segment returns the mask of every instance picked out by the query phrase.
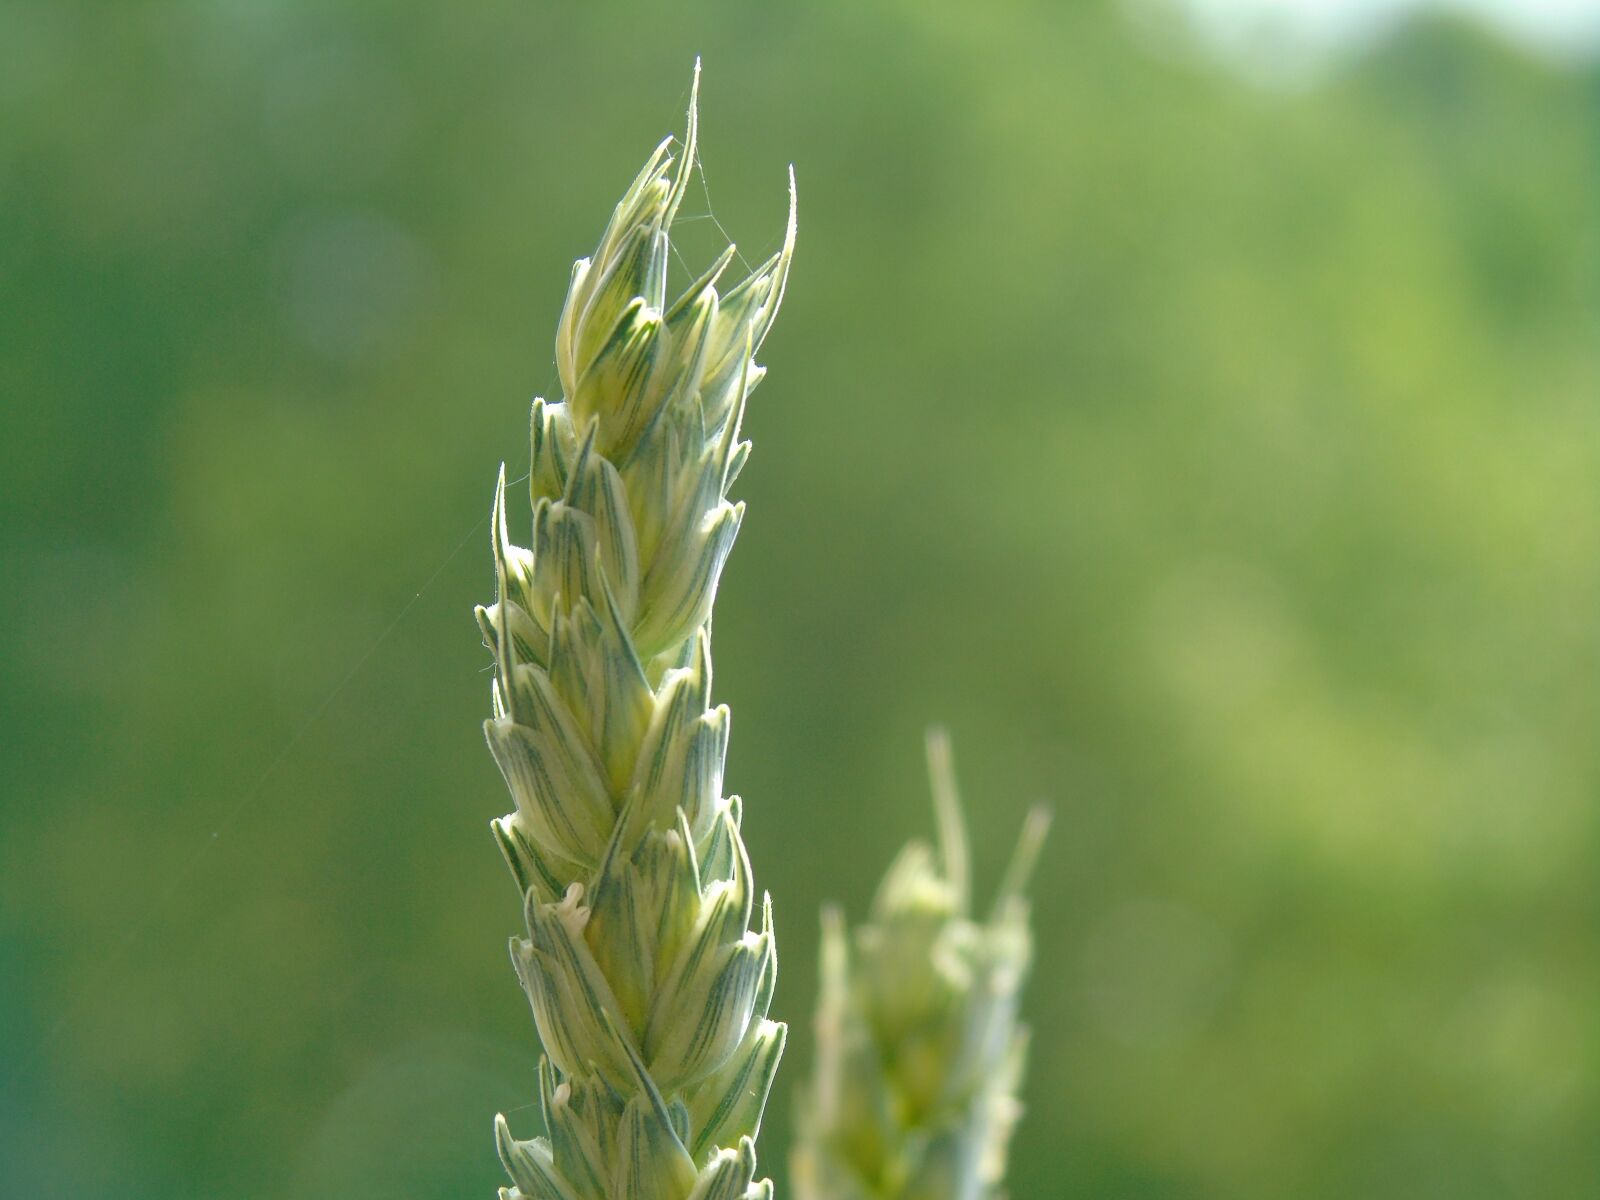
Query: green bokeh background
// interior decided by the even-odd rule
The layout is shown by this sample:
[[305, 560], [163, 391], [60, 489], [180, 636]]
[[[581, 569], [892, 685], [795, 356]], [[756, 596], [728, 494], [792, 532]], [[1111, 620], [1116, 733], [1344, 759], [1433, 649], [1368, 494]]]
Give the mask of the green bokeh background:
[[[552, 386], [551, 337], [568, 273], [654, 141], [679, 127], [694, 54], [705, 56], [703, 195], [751, 260], [777, 244], [791, 159], [802, 195], [798, 263], [747, 425], [757, 449], [737, 489], [750, 509], [717, 609], [717, 693], [735, 712], [729, 772], [786, 957], [776, 1008], [796, 1030], [763, 1139], [763, 1163], [784, 1185], [794, 1089], [808, 1071], [817, 907], [834, 898], [858, 915], [897, 844], [929, 826], [920, 730], [949, 723], [973, 817], [979, 879], [993, 882], [1029, 802], [1049, 798], [1059, 817], [1037, 884], [1036, 1046], [1011, 1181], [1015, 1197], [1363, 1200], [1600, 1195], [1600, 702], [1600, 67], [1535, 61], [1464, 26], [1426, 23], [1301, 87], [1260, 87], [1188, 52], [1170, 32], [1111, 3], [608, 4], [6, 1], [0, 66], [0, 1194], [23, 1197], [487, 1198], [499, 1180], [488, 1133], [495, 1109], [534, 1129], [533, 1026], [505, 958], [519, 909], [486, 825], [507, 803], [479, 730], [489, 685], [470, 606], [492, 590], [485, 516], [498, 461], [525, 466], [527, 400]], [[686, 225], [686, 256], [703, 261], [717, 237], [710, 219]]]

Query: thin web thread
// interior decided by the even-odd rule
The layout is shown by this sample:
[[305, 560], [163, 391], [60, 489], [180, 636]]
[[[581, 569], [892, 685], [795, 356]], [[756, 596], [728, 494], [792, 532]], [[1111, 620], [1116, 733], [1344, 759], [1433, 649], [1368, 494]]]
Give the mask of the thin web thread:
[[737, 249], [737, 243], [715, 214], [710, 194], [708, 181], [704, 166], [703, 153], [697, 146], [696, 150], [694, 168], [699, 177], [706, 208], [702, 218], [711, 220], [718, 233], [727, 243], [736, 247], [736, 256], [747, 273], [755, 269], [742, 252]]
[[[697, 146], [694, 161], [691, 168], [698, 177], [706, 211], [674, 217], [674, 224], [691, 224], [710, 221], [724, 242], [735, 247], [735, 256], [747, 273], [755, 271], [755, 266], [739, 247], [738, 243], [716, 214], [709, 188], [708, 178], [705, 170], [703, 149]], [[691, 280], [698, 274], [690, 269], [675, 244], [673, 250], [679, 264]], [[683, 146], [681, 139], [674, 139], [681, 153]]]

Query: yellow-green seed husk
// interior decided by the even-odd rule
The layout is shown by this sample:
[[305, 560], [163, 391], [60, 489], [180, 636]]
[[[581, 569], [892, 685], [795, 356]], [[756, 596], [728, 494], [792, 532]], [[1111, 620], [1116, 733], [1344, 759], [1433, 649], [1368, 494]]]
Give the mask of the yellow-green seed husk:
[[987, 918], [971, 915], [966, 837], [945, 737], [936, 730], [928, 739], [938, 830], [938, 850], [915, 841], [898, 856], [879, 888], [868, 921], [849, 934], [837, 909], [824, 912], [815, 1075], [799, 1097], [799, 1134], [792, 1166], [798, 1200], [988, 1200], [1001, 1195], [1009, 1137], [1021, 1111], [1018, 1099], [1028, 1035], [1018, 1019], [1018, 1004], [1032, 955], [1027, 903], [1021, 891], [1049, 822], [1042, 808], [1030, 813], [1016, 856]]
[[712, 704], [710, 621], [719, 576], [744, 512], [726, 496], [750, 449], [739, 433], [744, 404], [764, 372], [752, 360], [779, 307], [794, 245], [793, 183], [784, 247], [742, 281], [718, 291], [733, 247], [675, 299], [668, 301], [669, 231], [695, 164], [696, 104], [692, 97], [685, 139], [657, 147], [618, 205], [594, 254], [576, 263], [556, 339], [561, 402], [534, 401], [528, 547], [511, 541], [504, 467], [495, 493], [492, 535], [499, 596], [477, 616], [496, 663], [488, 742], [516, 804], [493, 828], [524, 899], [527, 936], [512, 939], [512, 961], [531, 1004], [543, 1052], [538, 1081], [546, 1134], [521, 1141], [498, 1116], [496, 1146], [514, 1186], [500, 1189], [502, 1200], [757, 1200], [770, 1195], [770, 1182], [755, 1179], [755, 1136], [787, 1031], [766, 1017], [777, 973], [770, 898], [758, 900], [741, 831], [741, 802], [721, 794], [729, 710]]

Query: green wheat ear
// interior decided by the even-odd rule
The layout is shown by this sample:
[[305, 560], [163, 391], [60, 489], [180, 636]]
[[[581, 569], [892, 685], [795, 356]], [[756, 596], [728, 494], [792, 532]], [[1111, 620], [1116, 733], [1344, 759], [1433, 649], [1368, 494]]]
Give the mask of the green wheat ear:
[[725, 498], [751, 447], [739, 434], [745, 401], [764, 373], [752, 360], [778, 311], [795, 243], [794, 188], [783, 248], [722, 294], [716, 283], [735, 255], [732, 245], [678, 298], [668, 303], [669, 231], [695, 164], [699, 63], [680, 156], [669, 138], [658, 147], [618, 204], [593, 257], [577, 261], [557, 333], [556, 355], [563, 400], [533, 402], [530, 548], [510, 541], [503, 466], [495, 495], [491, 529], [499, 599], [476, 613], [496, 663], [488, 742], [515, 800], [515, 810], [492, 825], [523, 898], [528, 936], [511, 941], [512, 961], [530, 1001], [543, 1051], [538, 1084], [547, 1136], [518, 1141], [501, 1115], [494, 1126], [500, 1158], [515, 1187], [499, 1191], [502, 1200], [757, 1200], [771, 1195], [770, 1181], [757, 1181], [754, 1142], [787, 1029], [765, 1018], [777, 975], [770, 897], [756, 905], [752, 872], [740, 830], [741, 802], [721, 794], [729, 712], [711, 704], [711, 615], [718, 579], [744, 512]]
[[938, 829], [938, 854], [921, 841], [904, 848], [879, 887], [869, 921], [855, 931], [852, 948], [837, 909], [824, 912], [821, 996], [816, 1020], [817, 1058], [813, 1082], [800, 1096], [799, 1140], [793, 1162], [794, 1183], [801, 1200], [974, 1200], [1000, 1195], [1010, 1134], [1021, 1110], [1016, 1098], [1025, 1060], [1028, 1033], [1018, 1022], [1018, 1002], [1031, 954], [1027, 901], [1021, 894], [1050, 821], [1042, 807], [1032, 811], [990, 914], [982, 922], [971, 917], [967, 841], [946, 737], [938, 730], [929, 733], [928, 751]]

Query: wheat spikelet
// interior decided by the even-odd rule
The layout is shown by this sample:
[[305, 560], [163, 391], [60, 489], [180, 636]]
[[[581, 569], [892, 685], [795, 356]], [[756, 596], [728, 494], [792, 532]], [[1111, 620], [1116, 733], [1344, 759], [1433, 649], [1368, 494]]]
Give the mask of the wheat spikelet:
[[881, 883], [869, 920], [849, 939], [836, 909], [823, 914], [822, 992], [816, 1022], [818, 1048], [814, 1079], [800, 1097], [799, 1139], [792, 1166], [799, 1200], [979, 1200], [1000, 1195], [1009, 1136], [1021, 1109], [1016, 1098], [1024, 1063], [1028, 1033], [1018, 1022], [1018, 1002], [1031, 954], [1027, 904], [1021, 892], [1049, 823], [1044, 809], [1033, 810], [990, 915], [981, 922], [971, 917], [966, 837], [945, 736], [934, 730], [928, 744], [940, 853], [920, 841], [905, 847]]
[[512, 939], [512, 956], [544, 1049], [538, 1081], [547, 1136], [518, 1141], [502, 1116], [495, 1121], [498, 1153], [514, 1184], [501, 1200], [750, 1200], [770, 1196], [770, 1182], [756, 1180], [754, 1142], [786, 1028], [765, 1018], [777, 974], [769, 897], [757, 909], [737, 798], [721, 795], [729, 710], [711, 705], [710, 618], [719, 575], [744, 511], [725, 496], [750, 451], [739, 430], [745, 400], [764, 372], [752, 360], [778, 309], [794, 247], [794, 188], [783, 249], [722, 294], [716, 283], [735, 255], [731, 245], [677, 300], [667, 301], [669, 231], [695, 162], [699, 64], [681, 155], [663, 141], [618, 204], [593, 257], [577, 262], [556, 337], [562, 402], [533, 404], [530, 548], [510, 541], [503, 466], [495, 494], [492, 535], [499, 599], [477, 613], [496, 666], [488, 741], [516, 804], [493, 828], [523, 897], [528, 937]]

